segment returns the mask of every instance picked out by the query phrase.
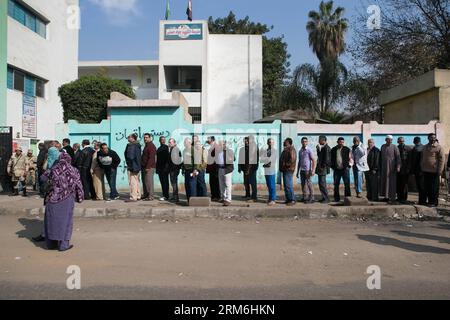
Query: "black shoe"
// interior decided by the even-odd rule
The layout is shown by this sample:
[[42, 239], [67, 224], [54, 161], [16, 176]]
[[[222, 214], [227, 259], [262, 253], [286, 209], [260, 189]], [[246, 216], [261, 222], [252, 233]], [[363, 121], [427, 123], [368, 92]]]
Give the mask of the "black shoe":
[[71, 245], [67, 248], [65, 249], [58, 249], [59, 252], [65, 252], [70, 250], [75, 246]]
[[35, 237], [31, 239], [35, 242], [43, 242], [47, 239], [41, 235], [37, 236], [39, 237]]

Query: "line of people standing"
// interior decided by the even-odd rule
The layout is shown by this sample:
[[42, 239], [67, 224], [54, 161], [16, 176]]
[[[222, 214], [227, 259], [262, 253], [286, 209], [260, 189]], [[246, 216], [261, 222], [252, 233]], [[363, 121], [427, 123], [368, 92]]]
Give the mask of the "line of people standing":
[[[368, 140], [367, 149], [362, 143], [359, 137], [354, 137], [352, 147], [346, 147], [344, 138], [338, 138], [336, 147], [330, 148], [326, 136], [320, 136], [316, 151], [310, 147], [308, 138], [302, 137], [300, 150], [296, 151], [293, 140], [289, 138], [284, 141], [283, 149], [279, 157], [273, 139], [268, 139], [266, 146], [260, 149], [253, 136], [245, 137], [243, 146], [238, 153], [238, 172], [243, 175], [246, 202], [256, 202], [258, 198], [257, 174], [261, 163], [263, 167], [267, 188], [269, 192], [268, 205], [273, 206], [277, 201], [276, 186], [277, 176], [279, 172], [283, 182], [286, 204], [290, 206], [298, 202], [293, 189], [295, 177], [300, 180], [302, 193], [301, 202], [310, 203], [315, 201], [312, 179], [317, 175], [322, 203], [337, 202], [341, 201], [341, 184], [346, 198], [352, 195], [350, 176], [354, 176], [354, 186], [357, 197], [362, 197], [364, 180], [366, 184], [367, 198], [371, 201], [385, 201], [391, 203], [406, 203], [408, 199], [408, 184], [413, 174], [419, 193], [419, 204], [436, 206], [438, 202], [440, 175], [444, 168], [444, 153], [434, 134], [429, 134], [429, 144], [423, 146], [419, 137], [414, 139], [414, 147], [407, 146], [403, 137], [398, 138], [398, 145], [393, 145], [393, 136], [387, 136], [384, 144], [380, 149], [376, 147], [373, 139]], [[133, 134], [128, 137], [128, 142], [124, 155], [128, 174], [130, 193], [129, 202], [155, 200], [155, 175], [157, 175], [162, 189], [161, 201], [179, 202], [179, 177], [181, 172], [184, 179], [184, 184], [188, 200], [193, 197], [208, 197], [206, 175], [209, 175], [209, 187], [212, 201], [222, 202], [226, 207], [232, 203], [232, 179], [236, 157], [225, 140], [217, 142], [214, 136], [208, 137], [206, 142], [209, 146], [208, 151], [197, 136], [184, 139], [184, 150], [180, 150], [175, 139], [159, 138], [159, 147], [154, 144], [152, 135], [145, 134], [143, 151], [137, 135]], [[116, 187], [117, 169], [121, 162], [120, 157], [104, 143], [83, 141], [81, 145], [70, 146], [70, 140], [64, 139], [61, 149], [72, 156], [72, 164], [80, 173], [85, 199], [99, 200], [120, 199]], [[328, 193], [327, 178], [333, 171], [333, 198]], [[111, 192], [109, 197], [105, 196], [104, 178], [108, 182]], [[43, 161], [39, 155], [37, 161], [37, 171], [42, 173], [39, 163]]]

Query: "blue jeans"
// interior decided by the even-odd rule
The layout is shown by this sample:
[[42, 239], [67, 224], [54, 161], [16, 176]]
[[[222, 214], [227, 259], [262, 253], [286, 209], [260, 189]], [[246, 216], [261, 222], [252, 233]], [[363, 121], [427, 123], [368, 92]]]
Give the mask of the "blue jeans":
[[293, 202], [295, 201], [294, 187], [293, 184], [293, 173], [291, 172], [283, 172], [283, 179], [285, 195], [286, 199], [286, 203]]
[[276, 189], [276, 175], [265, 175], [266, 183], [269, 193], [269, 202], [275, 202], [277, 198]]
[[198, 176], [197, 177], [197, 196], [200, 197], [206, 197], [208, 192], [207, 193], [207, 188], [205, 178], [206, 173], [203, 169], [203, 171], [200, 171]]
[[206, 197], [207, 195], [207, 191], [205, 179], [205, 171], [200, 171], [198, 175], [194, 177], [191, 176], [191, 175], [193, 171], [190, 170], [185, 172], [185, 184], [187, 197], [188, 199], [192, 197]]
[[116, 188], [116, 183], [117, 169], [116, 169], [110, 168], [112, 169], [105, 169], [105, 171], [104, 171], [106, 179], [110, 188], [111, 193], [110, 194], [110, 198], [113, 199], [119, 196], [119, 194]]
[[360, 171], [355, 165], [353, 168], [353, 171], [354, 181], [356, 193], [360, 194], [361, 192], [362, 194], [363, 180], [363, 176], [364, 172]]
[[335, 202], [339, 202], [340, 200], [340, 192], [339, 188], [341, 179], [344, 181], [345, 191], [345, 197], [350, 197], [351, 195], [350, 182], [350, 172], [349, 168], [344, 168], [346, 169], [338, 169], [334, 170], [334, 196]]

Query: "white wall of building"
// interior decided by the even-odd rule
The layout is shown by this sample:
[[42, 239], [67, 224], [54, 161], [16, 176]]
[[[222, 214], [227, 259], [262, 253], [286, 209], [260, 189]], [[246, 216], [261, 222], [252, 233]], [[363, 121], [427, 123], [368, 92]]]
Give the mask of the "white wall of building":
[[[141, 100], [150, 99], [158, 99], [159, 95], [159, 81], [158, 66], [157, 62], [151, 62], [155, 64], [151, 66], [147, 65], [123, 66], [107, 66], [107, 62], [104, 66], [92, 66], [99, 63], [97, 62], [80, 62], [78, 73], [79, 77], [86, 75], [93, 75], [100, 74], [108, 76], [114, 79], [127, 80], [131, 80], [131, 85], [136, 93], [136, 98]], [[143, 62], [140, 64], [150, 64], [150, 62]]]
[[[27, 0], [23, 1], [50, 21], [47, 27], [47, 38], [45, 39], [12, 18], [8, 16], [8, 39], [7, 48], [8, 54], [7, 61], [9, 65], [23, 70], [44, 79], [48, 80], [45, 90], [45, 98], [37, 98], [37, 135], [39, 139], [55, 139], [55, 124], [63, 121], [63, 112], [58, 93], [58, 88], [63, 84], [77, 79], [78, 51], [78, 30], [68, 28], [67, 21], [69, 15], [67, 11], [69, 6], [78, 4], [78, 0]], [[7, 98], [7, 124], [13, 126], [14, 136], [22, 131], [22, 93], [8, 89]]]
[[172, 20], [170, 21], [160, 21], [160, 28], [159, 57], [160, 64], [159, 75], [159, 93], [160, 99], [170, 99], [172, 94], [166, 90], [167, 86], [165, 76], [164, 66], [198, 66], [202, 67], [202, 93], [183, 93], [190, 107], [205, 107], [207, 104], [207, 93], [208, 75], [207, 71], [208, 43], [208, 25], [206, 21], [193, 21], [188, 23], [197, 24], [202, 24], [203, 28], [203, 36], [202, 40], [165, 40], [165, 24], [182, 24], [188, 22], [184, 20]]
[[251, 123], [262, 118], [262, 81], [263, 77], [262, 62], [262, 37], [257, 35], [210, 35], [208, 49], [208, 105], [206, 115], [203, 120], [208, 124], [231, 123]]
[[[152, 83], [151, 91], [141, 87], [142, 79], [141, 68], [146, 68], [150, 61], [100, 61], [80, 62], [79, 75], [102, 73], [116, 79], [131, 80], [138, 99], [172, 99], [172, 93], [166, 82], [166, 68], [175, 66], [184, 67], [202, 67], [202, 92], [182, 92], [190, 107], [202, 107], [202, 124], [241, 123], [251, 123], [262, 118], [263, 102], [262, 36], [258, 35], [217, 35], [209, 34], [207, 21], [174, 21], [160, 21], [159, 61], [153, 61], [155, 65], [149, 76], [154, 77], [158, 73], [158, 82]], [[192, 24], [203, 25], [203, 36], [201, 40], [165, 40], [165, 24]]]

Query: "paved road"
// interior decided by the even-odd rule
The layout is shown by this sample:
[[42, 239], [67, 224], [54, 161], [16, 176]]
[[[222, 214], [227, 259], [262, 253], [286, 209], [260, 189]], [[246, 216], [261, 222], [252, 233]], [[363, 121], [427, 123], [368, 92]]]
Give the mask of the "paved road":
[[[75, 248], [67, 254], [44, 250], [30, 241], [30, 237], [39, 233], [42, 221], [27, 217], [0, 216], [0, 299], [198, 299], [371, 299], [450, 298], [450, 224], [442, 222], [394, 222], [396, 223], [305, 220], [300, 221], [278, 220], [267, 220], [242, 222], [201, 219], [178, 223], [164, 223], [160, 221], [134, 220], [75, 220], [74, 240]], [[78, 265], [81, 269], [82, 290], [72, 292], [66, 288], [66, 268], [71, 265]], [[366, 268], [371, 265], [378, 265], [382, 271], [381, 290], [368, 291]]]

